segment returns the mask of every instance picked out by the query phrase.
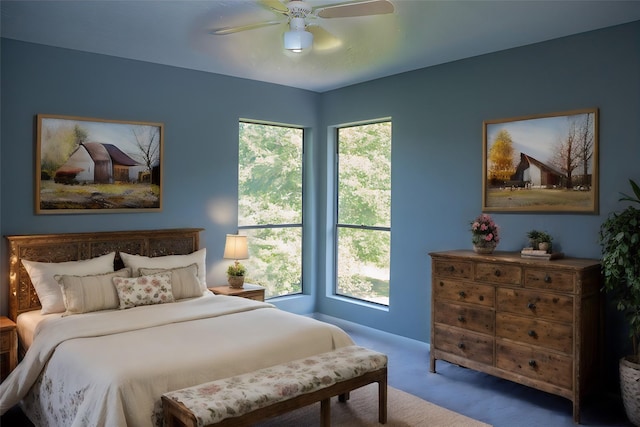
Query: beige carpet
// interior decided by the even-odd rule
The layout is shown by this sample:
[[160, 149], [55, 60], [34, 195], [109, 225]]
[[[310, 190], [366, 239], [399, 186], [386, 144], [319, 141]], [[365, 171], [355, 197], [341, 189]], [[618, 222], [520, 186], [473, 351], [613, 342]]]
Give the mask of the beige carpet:
[[[393, 427], [416, 427], [420, 426], [439, 427], [488, 427], [489, 425], [475, 420], [431, 403], [392, 387], [388, 387], [388, 418], [386, 426]], [[333, 398], [331, 404], [331, 427], [359, 427], [382, 426], [378, 422], [378, 401], [377, 384], [374, 383], [351, 392], [349, 401], [345, 403], [338, 402], [337, 398]], [[261, 427], [280, 427], [284, 426], [311, 427], [320, 425], [320, 404], [318, 403], [269, 420], [269, 421], [257, 424]]]

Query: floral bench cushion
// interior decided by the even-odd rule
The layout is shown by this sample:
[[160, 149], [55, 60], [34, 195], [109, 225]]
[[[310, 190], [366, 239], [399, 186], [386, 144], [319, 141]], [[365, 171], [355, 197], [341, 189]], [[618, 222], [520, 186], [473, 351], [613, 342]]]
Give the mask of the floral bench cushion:
[[387, 366], [387, 355], [357, 346], [347, 346], [333, 351], [297, 360], [224, 379], [214, 381], [167, 393], [164, 396], [179, 402], [186, 406], [195, 416], [199, 427], [219, 422], [225, 418], [236, 417], [273, 404], [328, 387], [338, 382], [357, 377], [369, 372], [377, 371]]

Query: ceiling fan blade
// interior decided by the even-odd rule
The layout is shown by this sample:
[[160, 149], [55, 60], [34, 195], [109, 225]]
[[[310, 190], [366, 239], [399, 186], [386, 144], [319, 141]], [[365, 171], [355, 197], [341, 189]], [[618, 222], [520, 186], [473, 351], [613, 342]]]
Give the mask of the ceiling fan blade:
[[316, 12], [315, 15], [321, 18], [338, 18], [377, 15], [393, 13], [394, 7], [392, 3], [387, 0], [366, 0], [353, 3], [348, 3], [316, 8]]
[[285, 21], [279, 20], [275, 20], [273, 21], [268, 21], [257, 23], [240, 26], [226, 27], [211, 30], [209, 33], [215, 35], [225, 35], [239, 32], [249, 30], [275, 25], [281, 24]]
[[313, 46], [314, 50], [329, 50], [337, 48], [342, 45], [342, 41], [326, 30], [320, 26], [311, 24], [307, 26], [307, 30], [313, 34], [314, 38]]
[[288, 15], [289, 11], [285, 4], [284, 4], [279, 0], [260, 0], [260, 2], [264, 7], [277, 13], [282, 13], [280, 14]]

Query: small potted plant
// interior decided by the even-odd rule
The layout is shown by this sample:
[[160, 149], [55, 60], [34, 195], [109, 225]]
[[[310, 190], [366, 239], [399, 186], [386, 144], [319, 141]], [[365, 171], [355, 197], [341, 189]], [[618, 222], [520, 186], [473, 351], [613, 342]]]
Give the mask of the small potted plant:
[[235, 263], [229, 266], [227, 270], [228, 282], [231, 288], [242, 288], [244, 283], [244, 278], [246, 271], [244, 265], [236, 261]]
[[552, 236], [545, 232], [533, 229], [535, 230], [528, 231], [527, 236], [533, 249], [543, 250], [547, 252], [547, 253], [551, 252], [552, 246]]
[[623, 312], [628, 322], [632, 348], [632, 354], [624, 357], [619, 361], [620, 382], [624, 406], [628, 418], [636, 425], [640, 425], [640, 350], [639, 346], [640, 334], [640, 210], [640, 188], [633, 180], [629, 180], [635, 196], [630, 196], [623, 193], [619, 201], [628, 201], [639, 205], [629, 205], [624, 211], [611, 213], [601, 225], [599, 235], [602, 248], [602, 258], [601, 262], [604, 284], [603, 289], [610, 294], [619, 311]]

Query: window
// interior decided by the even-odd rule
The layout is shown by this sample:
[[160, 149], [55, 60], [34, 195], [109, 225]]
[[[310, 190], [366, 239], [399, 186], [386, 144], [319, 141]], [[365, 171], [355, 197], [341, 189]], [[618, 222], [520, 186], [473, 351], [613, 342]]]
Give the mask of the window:
[[382, 122], [339, 128], [337, 132], [337, 192], [336, 253], [336, 294], [385, 305], [389, 305], [391, 190], [391, 122]]
[[289, 127], [245, 122], [239, 122], [239, 183], [238, 194], [239, 202], [238, 227], [241, 233], [247, 235], [249, 250], [249, 259], [242, 261], [247, 268], [246, 279], [248, 283], [258, 284], [265, 287], [266, 298], [298, 293], [302, 292], [302, 187], [303, 129]]

